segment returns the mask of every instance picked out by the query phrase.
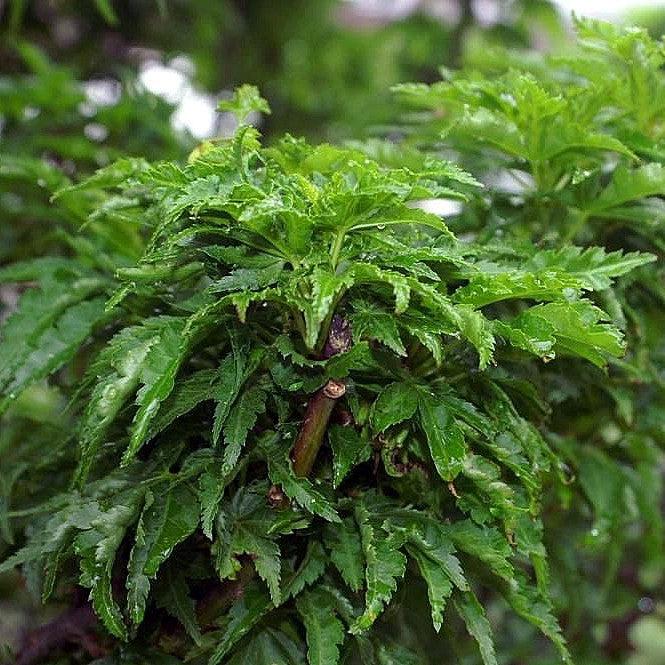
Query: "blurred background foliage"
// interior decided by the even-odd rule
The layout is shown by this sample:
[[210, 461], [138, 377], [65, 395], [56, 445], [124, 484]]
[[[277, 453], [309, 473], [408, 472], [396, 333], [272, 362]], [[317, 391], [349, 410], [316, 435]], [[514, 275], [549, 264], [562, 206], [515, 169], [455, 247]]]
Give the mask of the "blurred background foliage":
[[[72, 215], [48, 202], [52, 193], [70, 180], [77, 180], [122, 155], [141, 155], [151, 159], [184, 159], [200, 140], [232, 132], [233, 120], [215, 108], [241, 82], [257, 84], [273, 108], [261, 129], [268, 139], [286, 131], [319, 140], [341, 141], [382, 135], [400, 139], [403, 129], [390, 87], [404, 81], [434, 82], [440, 78], [440, 68], [464, 66], [488, 72], [506, 67], [506, 47], [558, 53], [566, 49], [570, 39], [569, 18], [550, 0], [403, 0], [399, 1], [275, 0], [0, 0], [0, 264], [46, 250]], [[602, 608], [605, 620], [590, 628], [599, 634], [576, 634], [578, 653], [587, 653], [581, 665], [665, 665], [665, 608], [649, 597], [635, 605], [633, 595], [618, 592], [612, 608]], [[23, 396], [9, 427], [0, 430], [0, 455], [11, 455], [11, 447], [35, 418], [54, 427], [68, 426], [53, 415], [62, 409], [57, 397], [40, 387]], [[497, 606], [492, 620], [500, 627], [502, 662], [517, 665], [554, 665], [555, 661], [540, 653], [533, 633]], [[0, 643], [15, 641], [23, 618], [40, 610], [30, 604], [14, 576], [0, 579]], [[592, 618], [600, 613], [601, 590], [593, 587], [604, 571], [591, 571], [579, 588], [581, 605]], [[631, 10], [626, 20], [644, 26], [656, 37], [665, 32], [665, 9]], [[585, 640], [609, 645], [603, 657], [584, 649]], [[0, 292], [6, 311], [17, 294], [7, 289]], [[475, 655], [461, 656], [460, 665], [474, 665]], [[44, 164], [59, 166], [59, 178]], [[526, 53], [519, 66], [529, 65]], [[593, 567], [593, 555], [585, 559]]]
[[435, 81], [440, 66], [457, 64], [483, 53], [488, 45], [552, 48], [566, 41], [566, 32], [556, 7], [548, 0], [489, 1], [479, 10], [471, 0], [342, 2], [329, 0], [0, 0], [0, 149], [5, 156], [0, 168], [0, 262], [45, 250], [51, 236], [49, 196], [63, 182], [50, 182], [39, 165], [42, 159], [62, 167], [63, 177], [76, 179], [124, 154], [170, 159], [184, 156], [201, 139], [233, 131], [230, 115], [216, 113], [216, 104], [242, 82], [256, 83], [269, 100], [273, 111], [261, 129], [268, 138], [286, 131], [316, 139], [344, 140], [382, 131], [395, 117], [390, 87], [402, 81]]

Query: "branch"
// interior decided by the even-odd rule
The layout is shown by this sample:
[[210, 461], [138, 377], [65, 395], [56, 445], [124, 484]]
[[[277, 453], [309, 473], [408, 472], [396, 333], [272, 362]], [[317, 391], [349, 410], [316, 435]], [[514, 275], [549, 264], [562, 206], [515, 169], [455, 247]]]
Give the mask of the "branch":
[[[309, 476], [323, 441], [330, 417], [337, 402], [346, 393], [346, 386], [344, 382], [331, 379], [311, 397], [308, 403], [302, 425], [291, 452], [294, 472], [299, 477]], [[323, 358], [327, 359], [337, 354], [345, 352], [350, 348], [352, 340], [350, 327], [347, 321], [340, 316], [334, 315], [323, 352]]]

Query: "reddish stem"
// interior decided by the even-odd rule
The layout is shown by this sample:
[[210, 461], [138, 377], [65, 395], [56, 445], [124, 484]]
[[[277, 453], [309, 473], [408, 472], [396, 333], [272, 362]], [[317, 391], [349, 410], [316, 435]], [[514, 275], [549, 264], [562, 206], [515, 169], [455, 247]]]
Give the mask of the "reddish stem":
[[[323, 440], [333, 410], [339, 399], [345, 394], [346, 386], [344, 382], [331, 379], [311, 397], [308, 403], [302, 425], [291, 452], [294, 472], [297, 476], [304, 477], [310, 474]], [[352, 339], [350, 326], [346, 320], [336, 314], [332, 320], [325, 346], [323, 352], [323, 358], [327, 359], [337, 354], [345, 352], [350, 348]]]

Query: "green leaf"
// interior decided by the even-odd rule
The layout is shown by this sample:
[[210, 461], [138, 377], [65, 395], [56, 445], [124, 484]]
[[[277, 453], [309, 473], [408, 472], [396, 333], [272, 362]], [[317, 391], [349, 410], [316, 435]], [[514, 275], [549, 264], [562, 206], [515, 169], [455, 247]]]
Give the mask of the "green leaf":
[[[266, 628], [254, 634], [244, 647], [239, 648], [228, 661], [228, 665], [305, 665], [306, 660], [299, 644], [285, 633], [271, 628]], [[215, 665], [216, 661], [211, 660], [209, 665]]]
[[323, 576], [328, 563], [328, 559], [320, 542], [311, 540], [304, 558], [295, 572], [290, 579], [286, 580], [283, 586], [283, 597], [285, 600], [296, 596], [302, 592], [305, 588], [311, 586]]
[[556, 343], [553, 327], [546, 321], [537, 317], [518, 317], [509, 323], [498, 320], [492, 321], [492, 328], [495, 334], [509, 342], [513, 346], [546, 360], [552, 360], [555, 356], [554, 347]]
[[620, 206], [630, 201], [637, 200], [647, 197], [662, 195], [665, 191], [665, 167], [659, 163], [649, 163], [634, 169], [621, 166], [615, 170], [609, 185], [592, 202], [587, 209], [591, 214], [602, 212], [614, 207]]
[[555, 351], [560, 351], [570, 355], [582, 357], [601, 367], [606, 364], [608, 356], [621, 356], [624, 351], [623, 337], [619, 331], [609, 324], [603, 322], [607, 317], [603, 311], [586, 301], [570, 303], [551, 303], [535, 306], [522, 313], [512, 324], [522, 328], [544, 323], [551, 326], [552, 333], [556, 340]]
[[544, 301], [564, 299], [579, 289], [580, 283], [576, 277], [555, 272], [547, 272], [543, 271], [536, 274], [516, 272], [495, 274], [480, 274], [471, 279], [469, 284], [455, 292], [454, 301], [479, 307], [508, 299], [530, 299]]
[[480, 369], [485, 369], [492, 361], [495, 343], [490, 322], [479, 312], [465, 305], [460, 305], [455, 310], [456, 321], [460, 331], [473, 345], [477, 350], [479, 357], [479, 365]]
[[151, 424], [149, 438], [152, 438], [167, 428], [180, 417], [187, 414], [202, 402], [213, 399], [214, 393], [214, 384], [217, 378], [217, 372], [213, 370], [199, 370], [190, 376], [177, 383], [169, 396], [165, 399]]
[[142, 513], [137, 528], [136, 539], [129, 558], [127, 584], [128, 597], [127, 602], [129, 614], [134, 625], [138, 626], [143, 619], [150, 587], [150, 581], [155, 578], [160, 567], [170, 556], [175, 546], [182, 542], [194, 532], [199, 522], [199, 506], [194, 492], [184, 485], [179, 485], [173, 489], [160, 492], [158, 487], [155, 494], [150, 494]]
[[399, 315], [405, 312], [409, 305], [411, 294], [411, 288], [409, 280], [399, 272], [381, 269], [374, 265], [367, 263], [361, 263], [357, 262], [352, 265], [349, 271], [355, 284], [383, 284], [388, 285], [392, 288], [395, 301], [395, 313]]
[[355, 518], [359, 528], [361, 536], [362, 548], [365, 559], [365, 579], [366, 583], [365, 602], [365, 609], [362, 615], [355, 620], [350, 628], [350, 632], [354, 634], [362, 633], [371, 627], [392, 597], [397, 587], [397, 580], [403, 577], [406, 569], [406, 557], [400, 550], [403, 544], [403, 537], [394, 532], [387, 534], [373, 523], [370, 512], [361, 499], [355, 507]]
[[336, 617], [334, 609], [334, 600], [322, 588], [301, 594], [296, 601], [296, 606], [305, 626], [308, 649], [308, 662], [312, 665], [337, 665], [340, 657], [340, 647], [344, 641], [345, 635], [344, 628], [340, 620]]
[[259, 415], [264, 412], [266, 407], [267, 392], [257, 385], [250, 387], [241, 394], [231, 408], [225, 421], [223, 430], [225, 446], [222, 468], [223, 473], [229, 473], [237, 463], [242, 447], [245, 443], [249, 432], [254, 426]]
[[338, 487], [352, 468], [368, 460], [371, 455], [371, 447], [368, 440], [360, 434], [352, 427], [343, 427], [336, 424], [329, 428], [328, 437], [333, 454], [333, 488]]
[[375, 340], [383, 344], [400, 356], [406, 356], [406, 350], [402, 341], [395, 318], [392, 314], [371, 306], [364, 302], [354, 303], [354, 313], [351, 319], [354, 341], [358, 342], [363, 339]]
[[424, 665], [424, 661], [421, 656], [417, 655], [414, 651], [398, 642], [385, 640], [376, 645], [376, 655], [379, 665]]
[[199, 498], [201, 506], [201, 519], [202, 529], [205, 535], [212, 540], [213, 525], [218, 511], [219, 505], [229, 481], [229, 475], [225, 473], [220, 464], [216, 459], [208, 470], [202, 473], [199, 480]]
[[151, 422], [160, 408], [161, 403], [169, 396], [174, 387], [177, 373], [189, 349], [189, 343], [187, 327], [184, 319], [163, 319], [158, 335], [153, 339], [150, 349], [142, 361], [140, 378], [143, 385], [137, 394], [136, 403], [139, 407], [133, 421], [129, 445], [123, 455], [123, 464], [130, 462], [134, 457], [147, 438]]
[[351, 230], [357, 230], [375, 228], [383, 229], [387, 227], [399, 224], [412, 224], [421, 225], [432, 228], [449, 237], [453, 237], [450, 231], [441, 218], [434, 214], [416, 207], [412, 207], [405, 205], [393, 205], [381, 211], [381, 213], [375, 221], [362, 221], [355, 223], [351, 226]]
[[445, 571], [434, 561], [427, 556], [420, 550], [414, 547], [406, 547], [410, 557], [416, 561], [421, 574], [427, 585], [428, 589], [428, 596], [431, 609], [432, 621], [435, 631], [439, 632], [443, 623], [443, 615], [448, 599], [452, 593], [453, 585]]
[[359, 591], [363, 585], [365, 564], [361, 540], [356, 523], [352, 518], [346, 517], [339, 523], [331, 526], [327, 526], [324, 532], [324, 540], [329, 553], [330, 559], [348, 586], [354, 591]]
[[213, 442], [216, 444], [221, 434], [226, 419], [246, 377], [246, 367], [247, 359], [243, 351], [234, 346], [232, 352], [223, 359], [218, 368], [218, 376], [214, 393], [216, 404], [213, 428]]
[[571, 665], [572, 660], [557, 620], [553, 613], [551, 603], [540, 595], [528, 582], [522, 573], [517, 573], [505, 588], [504, 594], [513, 609], [522, 617], [540, 629], [543, 634], [548, 637], [557, 648], [564, 664]]
[[464, 622], [470, 635], [475, 639], [478, 644], [484, 665], [499, 665], [495, 654], [494, 643], [491, 628], [489, 622], [486, 617], [484, 610], [473, 592], [468, 591], [463, 593], [456, 593], [453, 597], [454, 606]]
[[235, 89], [233, 96], [230, 100], [224, 100], [218, 103], [218, 110], [232, 113], [236, 118], [239, 124], [244, 124], [251, 113], [259, 113], [270, 114], [271, 111], [267, 101], [261, 97], [258, 88], [252, 85], [245, 84]]
[[411, 526], [408, 531], [408, 539], [412, 546], [411, 551], [416, 548], [439, 567], [456, 587], [462, 591], [466, 591], [469, 587], [458, 558], [454, 554], [454, 545], [447, 532], [443, 526], [432, 520], [426, 519], [416, 526]]
[[412, 418], [418, 408], [419, 402], [419, 396], [417, 388], [407, 383], [392, 383], [382, 390], [372, 407], [370, 418], [373, 429], [379, 435], [391, 426]]
[[[474, 483], [484, 496], [483, 500], [490, 515], [500, 516], [504, 521], [506, 529], [512, 531], [525, 508], [519, 507], [515, 501], [515, 492], [513, 488], [501, 479], [501, 468], [492, 462], [478, 455], [468, 454], [465, 459], [462, 471], [463, 475]], [[483, 522], [484, 520], [472, 515], [476, 521]]]
[[278, 261], [267, 266], [263, 266], [258, 268], [240, 268], [235, 270], [212, 284], [208, 289], [214, 293], [224, 293], [234, 291], [238, 291], [261, 290], [274, 285], [278, 280], [284, 269], [284, 262]]
[[262, 493], [256, 488], [242, 488], [234, 496], [219, 512], [216, 523], [216, 537], [212, 547], [215, 557], [215, 565], [220, 579], [234, 578], [241, 566], [236, 556], [245, 554], [252, 555], [256, 571], [269, 588], [271, 599], [277, 605], [281, 602], [280, 579], [280, 549], [276, 538], [283, 532], [289, 533], [301, 525], [298, 517], [290, 512], [282, 515], [270, 512], [266, 505], [266, 488]]
[[[269, 597], [264, 593], [259, 591], [254, 587], [249, 587], [241, 598], [232, 606], [229, 612], [229, 622], [222, 637], [209, 660], [209, 665], [219, 665], [239, 640], [251, 630], [272, 607]], [[237, 663], [250, 662], [262, 663], [262, 660], [250, 661], [239, 659]], [[255, 644], [255, 640], [251, 640], [250, 645]], [[254, 648], [261, 647], [259, 642]], [[263, 661], [267, 665], [270, 661]]]
[[94, 0], [97, 8], [99, 12], [107, 23], [114, 26], [118, 25], [119, 21], [117, 16], [110, 1], [111, 0]]
[[445, 403], [438, 401], [436, 397], [421, 391], [419, 396], [418, 403], [419, 422], [427, 440], [431, 456], [437, 471], [441, 478], [448, 482], [452, 481], [463, 468], [466, 454], [466, 446], [463, 433]]
[[81, 456], [76, 475], [76, 481], [79, 486], [83, 484], [93, 463], [103, 439], [125, 403], [138, 387], [143, 371], [143, 365], [152, 346], [157, 343], [159, 338], [150, 324], [122, 329], [103, 350], [95, 363], [101, 376], [94, 386], [86, 404], [80, 427], [79, 441]]
[[58, 280], [54, 277], [48, 277], [45, 287], [28, 290], [21, 299], [18, 308], [3, 326], [0, 350], [0, 412], [4, 411], [27, 387], [58, 370], [71, 359], [96, 326], [103, 318], [104, 312], [102, 298], [87, 299], [101, 291], [105, 282], [96, 277], [84, 277], [70, 281]]
[[512, 555], [512, 550], [504, 535], [494, 528], [483, 525], [479, 526], [469, 520], [455, 521], [448, 527], [447, 531], [452, 541], [458, 549], [479, 559], [488, 565], [489, 569], [503, 579], [510, 582], [514, 574], [514, 569], [509, 560]]
[[565, 247], [554, 250], [545, 250], [537, 253], [528, 261], [527, 268], [539, 271], [554, 269], [564, 271], [580, 280], [586, 289], [593, 290], [600, 290], [610, 288], [613, 278], [623, 275], [639, 267], [655, 261], [656, 257], [648, 253], [615, 251], [608, 253], [601, 247], [589, 247], [584, 249], [577, 247]]
[[281, 486], [286, 495], [308, 511], [321, 517], [330, 522], [339, 522], [340, 518], [337, 513], [332, 502], [311, 483], [308, 479], [295, 476], [287, 456], [289, 448], [283, 448], [280, 444], [278, 437], [265, 437], [261, 444], [265, 454], [269, 476], [272, 482]]
[[189, 587], [183, 575], [176, 572], [173, 566], [168, 566], [165, 571], [155, 591], [155, 598], [157, 605], [179, 621], [197, 646], [201, 644], [202, 639], [201, 630], [197, 620], [195, 604], [190, 594]]
[[122, 640], [128, 640], [128, 635], [122, 614], [113, 595], [111, 580], [116, 554], [125, 536], [127, 530], [138, 518], [143, 492], [140, 488], [135, 488], [119, 502], [102, 515], [92, 520], [88, 529], [79, 533], [74, 542], [74, 549], [80, 560], [80, 582], [82, 586], [90, 588], [93, 608], [111, 634]]
[[63, 187], [56, 192], [54, 198], [57, 199], [69, 193], [115, 187], [123, 183], [128, 179], [132, 177], [148, 171], [149, 167], [149, 163], [144, 159], [140, 158], [124, 158], [116, 161], [109, 165], [99, 169], [92, 175], [88, 177], [81, 182], [74, 185]]
[[305, 343], [308, 349], [314, 349], [319, 338], [322, 324], [331, 314], [336, 300], [344, 290], [352, 284], [352, 278], [349, 274], [340, 276], [326, 270], [318, 268], [313, 271], [310, 281], [310, 294], [307, 298], [297, 297], [294, 302], [301, 308], [305, 322]]

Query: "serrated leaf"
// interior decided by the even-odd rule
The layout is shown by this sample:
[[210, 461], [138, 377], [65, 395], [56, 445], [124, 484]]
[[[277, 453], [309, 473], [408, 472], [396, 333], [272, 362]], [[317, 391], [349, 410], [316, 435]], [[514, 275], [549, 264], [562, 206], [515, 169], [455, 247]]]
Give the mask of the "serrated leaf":
[[[472, 481], [485, 496], [489, 514], [499, 516], [504, 520], [506, 527], [509, 531], [513, 529], [522, 512], [526, 512], [526, 508], [520, 507], [515, 502], [515, 492], [513, 488], [502, 480], [500, 467], [487, 459], [475, 454], [469, 454], [465, 457], [462, 473], [465, 477]], [[484, 520], [474, 517], [475, 521], [483, 522]]]
[[618, 167], [614, 172], [610, 183], [588, 207], [588, 211], [592, 214], [625, 204], [630, 201], [652, 196], [662, 195], [665, 190], [665, 167], [659, 163], [649, 163], [634, 169], [630, 169], [623, 166]]
[[454, 295], [454, 300], [459, 303], [482, 307], [486, 305], [508, 299], [531, 299], [539, 301], [546, 301], [563, 299], [580, 289], [580, 282], [575, 276], [554, 272], [544, 271], [536, 274], [516, 272], [495, 274], [481, 274], [474, 277], [467, 286], [457, 290]]
[[402, 341], [395, 318], [392, 314], [370, 306], [365, 303], [359, 303], [354, 306], [355, 312], [351, 319], [354, 340], [359, 341], [363, 339], [375, 340], [383, 344], [400, 356], [406, 356], [406, 350]]
[[406, 569], [406, 557], [400, 550], [404, 542], [403, 536], [394, 533], [386, 534], [372, 522], [370, 512], [362, 501], [355, 506], [355, 517], [360, 531], [362, 547], [365, 560], [365, 580], [366, 584], [365, 599], [365, 609], [362, 615], [356, 619], [349, 629], [352, 634], [359, 634], [370, 628], [391, 598], [397, 587], [397, 581], [403, 577]]
[[176, 573], [172, 566], [168, 566], [159, 585], [156, 590], [155, 597], [157, 605], [179, 621], [183, 626], [188, 634], [198, 647], [202, 640], [201, 630], [197, 620], [195, 604], [190, 594], [189, 587], [183, 575]]
[[397, 642], [385, 640], [375, 646], [375, 652], [379, 665], [423, 665], [426, 661], [412, 650], [404, 645]]
[[[256, 634], [228, 660], [228, 665], [305, 665], [306, 661], [304, 654], [299, 645], [294, 639], [285, 633], [271, 628], [265, 628]], [[214, 665], [213, 660], [210, 665]]]
[[605, 365], [609, 356], [621, 356], [624, 351], [623, 337], [619, 331], [608, 323], [602, 323], [607, 317], [603, 311], [586, 301], [570, 303], [551, 303], [535, 306], [522, 313], [516, 320], [520, 328], [524, 325], [531, 327], [533, 319], [539, 319], [549, 325], [556, 340], [555, 351], [559, 349], [568, 354], [582, 357], [601, 367]]
[[320, 516], [329, 522], [339, 522], [340, 518], [330, 500], [323, 494], [306, 478], [296, 477], [287, 458], [288, 450], [280, 446], [281, 441], [276, 437], [263, 439], [261, 446], [265, 453], [269, 476], [272, 482], [281, 486], [286, 495], [309, 512]]
[[124, 158], [116, 161], [109, 165], [99, 169], [93, 174], [79, 183], [59, 189], [54, 196], [56, 199], [66, 194], [93, 189], [108, 188], [117, 186], [124, 182], [129, 178], [146, 172], [149, 168], [149, 164], [145, 159], [139, 158]]
[[223, 635], [208, 661], [209, 665], [219, 665], [239, 640], [251, 630], [272, 607], [269, 597], [264, 593], [259, 591], [254, 587], [250, 587], [243, 595], [231, 608], [229, 612], [229, 622]]
[[[268, 586], [272, 601], [277, 605], [281, 602], [280, 579], [281, 572], [280, 561], [281, 553], [276, 538], [283, 532], [289, 533], [302, 524], [295, 521], [296, 516], [291, 513], [282, 516], [269, 510], [266, 505], [265, 493], [261, 494], [254, 489], [244, 488], [237, 492], [231, 501], [218, 514], [216, 524], [216, 536], [213, 546], [216, 568], [220, 579], [234, 578], [241, 566], [236, 556], [247, 554], [252, 556], [256, 571]], [[283, 523], [276, 521], [281, 517], [285, 518]]]
[[655, 261], [656, 257], [648, 253], [615, 251], [608, 253], [601, 247], [589, 247], [584, 249], [577, 247], [565, 247], [560, 249], [540, 251], [531, 258], [527, 265], [539, 271], [553, 269], [561, 270], [580, 280], [586, 289], [593, 290], [601, 290], [610, 287], [612, 278], [623, 275], [641, 266]]
[[414, 547], [436, 564], [445, 574], [455, 587], [463, 591], [467, 591], [469, 586], [459, 560], [454, 554], [454, 545], [447, 532], [442, 526], [432, 520], [425, 519], [419, 524], [410, 528], [408, 532], [408, 538], [413, 550]]
[[214, 370], [200, 370], [190, 376], [177, 383], [168, 398], [162, 402], [161, 406], [151, 425], [149, 438], [153, 437], [167, 428], [180, 417], [188, 413], [202, 402], [213, 399], [214, 393], [214, 386], [218, 373]]
[[314, 349], [319, 338], [322, 324], [331, 314], [334, 303], [341, 293], [353, 283], [352, 275], [338, 275], [323, 269], [314, 269], [310, 281], [310, 294], [306, 299], [300, 298], [296, 300], [302, 311], [305, 322], [305, 344], [310, 349]]
[[534, 317], [518, 317], [509, 323], [498, 320], [492, 321], [492, 328], [495, 334], [508, 342], [513, 346], [546, 360], [552, 360], [555, 356], [554, 347], [556, 343], [553, 326], [545, 320]]
[[125, 535], [127, 528], [135, 522], [139, 514], [143, 491], [139, 487], [125, 497], [123, 503], [118, 503], [102, 515], [92, 520], [88, 529], [79, 533], [74, 542], [74, 549], [80, 560], [80, 582], [82, 586], [89, 588], [93, 607], [107, 629], [118, 639], [127, 640], [128, 634], [122, 613], [114, 597], [111, 582], [112, 571], [117, 551]]
[[0, 412], [4, 411], [28, 386], [58, 370], [70, 359], [103, 317], [104, 311], [100, 298], [86, 299], [100, 292], [104, 286], [104, 281], [94, 276], [62, 282], [51, 277], [43, 288], [30, 289], [22, 298], [17, 309], [4, 325], [2, 332], [2, 343], [0, 347]]
[[218, 106], [219, 110], [226, 111], [234, 114], [237, 120], [241, 124], [245, 122], [251, 113], [261, 113], [270, 114], [270, 108], [267, 101], [261, 97], [258, 89], [256, 86], [245, 84], [235, 89], [231, 99], [221, 101]]
[[484, 369], [492, 362], [495, 345], [495, 341], [490, 323], [480, 312], [476, 311], [465, 305], [460, 305], [455, 310], [457, 322], [461, 333], [471, 342], [478, 352], [480, 369]]
[[368, 440], [360, 434], [352, 427], [345, 427], [334, 425], [328, 430], [328, 438], [333, 454], [333, 487], [337, 488], [352, 468], [368, 460], [371, 454], [371, 447]]
[[303, 560], [294, 574], [290, 579], [286, 580], [283, 586], [283, 596], [284, 600], [298, 595], [307, 587], [312, 585], [319, 580], [325, 571], [328, 561], [325, 551], [319, 541], [312, 541], [310, 544]]
[[372, 407], [370, 420], [374, 430], [378, 435], [391, 426], [412, 418], [418, 408], [419, 402], [419, 396], [417, 388], [407, 383], [392, 383], [382, 390]]
[[409, 305], [411, 294], [411, 287], [408, 279], [403, 275], [395, 271], [385, 270], [371, 264], [357, 262], [352, 265], [349, 271], [355, 284], [384, 284], [388, 285], [392, 288], [395, 301], [395, 313], [399, 315], [405, 312]]
[[428, 557], [420, 550], [414, 547], [406, 547], [410, 557], [416, 561], [421, 574], [427, 585], [433, 625], [436, 632], [439, 632], [443, 622], [443, 615], [448, 599], [452, 593], [453, 587], [452, 583], [444, 571], [438, 564]]
[[517, 573], [511, 583], [506, 586], [504, 594], [511, 606], [518, 614], [541, 630], [544, 635], [548, 637], [557, 648], [564, 664], [571, 665], [572, 660], [557, 620], [552, 611], [551, 603], [540, 595], [527, 581], [522, 573]]
[[364, 560], [361, 540], [356, 523], [352, 518], [346, 517], [338, 524], [326, 528], [324, 532], [324, 541], [329, 551], [330, 559], [348, 586], [354, 591], [358, 591], [362, 588], [364, 579]]
[[232, 352], [223, 359], [219, 365], [214, 393], [216, 404], [213, 427], [213, 443], [217, 443], [221, 434], [226, 419], [246, 377], [246, 368], [247, 358], [242, 350], [234, 346]]
[[250, 387], [242, 393], [233, 404], [225, 421], [223, 431], [225, 446], [222, 465], [222, 473], [230, 473], [237, 462], [250, 430], [254, 427], [259, 415], [264, 412], [266, 407], [267, 392], [257, 385]]
[[186, 485], [179, 485], [171, 490], [157, 491], [143, 509], [137, 528], [136, 539], [130, 554], [126, 586], [128, 592], [127, 603], [130, 617], [134, 626], [138, 626], [143, 619], [150, 587], [150, 581], [155, 578], [160, 567], [169, 557], [175, 547], [193, 533], [199, 522], [199, 506], [195, 494]]
[[343, 625], [334, 612], [334, 601], [322, 588], [300, 594], [296, 602], [296, 606], [305, 626], [308, 649], [307, 657], [310, 665], [337, 665], [340, 657], [340, 646], [344, 643], [345, 633]]
[[221, 464], [215, 461], [211, 467], [202, 473], [199, 479], [199, 488], [198, 490], [201, 507], [201, 521], [203, 533], [210, 539], [212, 539], [213, 524], [217, 515], [218, 508], [229, 480], [229, 476], [223, 472]]
[[151, 348], [159, 340], [153, 329], [148, 325], [126, 328], [116, 335], [102, 352], [95, 364], [106, 372], [96, 383], [87, 402], [80, 426], [79, 443], [81, 450], [81, 456], [76, 475], [76, 482], [80, 485], [84, 482], [92, 465], [103, 438], [128, 398], [132, 395], [138, 386], [143, 369], [143, 364]]
[[418, 409], [420, 425], [425, 435], [435, 468], [442, 479], [448, 482], [452, 481], [463, 468], [466, 454], [466, 446], [463, 433], [445, 403], [437, 400], [435, 396], [429, 395], [421, 391], [418, 400]]
[[133, 421], [129, 445], [123, 455], [123, 464], [127, 464], [136, 454], [146, 440], [151, 422], [157, 413], [163, 400], [167, 398], [174, 388], [176, 375], [188, 350], [189, 340], [185, 339], [186, 323], [184, 319], [163, 320], [158, 332], [141, 364], [140, 376], [142, 387], [137, 393], [136, 402], [139, 407]]
[[494, 528], [483, 525], [479, 526], [468, 520], [456, 521], [448, 527], [447, 531], [452, 541], [459, 550], [476, 557], [488, 565], [493, 572], [504, 580], [510, 581], [514, 573], [513, 567], [509, 560], [512, 555], [512, 550], [504, 535]]
[[487, 619], [483, 608], [473, 592], [469, 591], [462, 593], [456, 593], [453, 597], [453, 602], [457, 611], [463, 620], [469, 633], [477, 642], [484, 665], [498, 665], [495, 653], [494, 642], [490, 625]]

